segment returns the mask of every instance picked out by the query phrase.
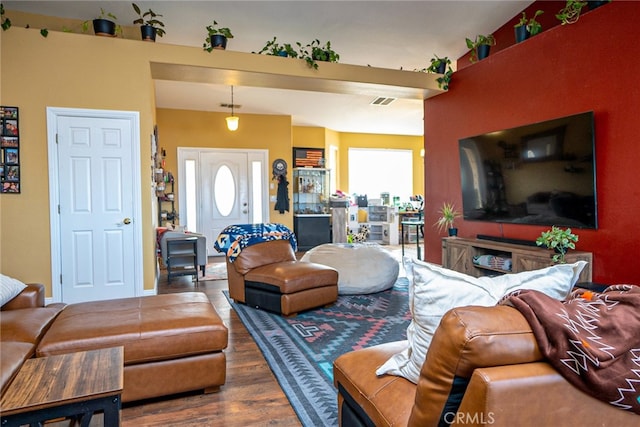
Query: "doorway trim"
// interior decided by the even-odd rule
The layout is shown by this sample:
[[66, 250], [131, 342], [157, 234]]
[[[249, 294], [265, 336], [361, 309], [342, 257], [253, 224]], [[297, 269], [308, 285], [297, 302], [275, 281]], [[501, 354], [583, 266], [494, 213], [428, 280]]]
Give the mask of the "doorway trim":
[[[269, 180], [270, 173], [269, 154], [269, 150], [265, 149], [248, 149], [196, 147], [177, 147], [177, 158], [179, 206], [179, 217], [186, 218], [187, 213], [185, 210], [187, 205], [185, 197], [186, 192], [184, 187], [186, 180], [184, 164], [186, 160], [196, 160], [196, 176], [201, 180], [201, 155], [204, 153], [220, 153], [229, 152], [246, 153], [248, 156], [249, 163], [253, 160], [259, 160], [263, 165], [261, 178], [264, 185], [262, 196], [262, 206], [261, 215], [264, 222], [270, 222], [270, 202], [269, 193], [272, 185]], [[200, 218], [201, 201], [202, 199], [201, 188], [199, 185], [196, 193], [198, 210], [198, 218]], [[252, 175], [249, 167], [247, 170], [248, 178]], [[207, 256], [216, 256], [221, 254], [212, 253]], [[253, 194], [253, 188], [250, 188], [250, 193]], [[251, 180], [248, 179], [250, 187]], [[253, 204], [250, 209], [254, 209]], [[199, 228], [198, 232], [203, 232]]]
[[46, 107], [47, 123], [47, 138], [48, 160], [50, 230], [52, 302], [61, 302], [62, 296], [60, 246], [59, 193], [57, 135], [57, 120], [59, 116], [76, 117], [85, 117], [129, 120], [131, 124], [131, 137], [132, 145], [131, 149], [133, 172], [132, 178], [133, 220], [134, 259], [132, 260], [134, 271], [134, 291], [136, 296], [142, 295], [144, 291], [143, 286], [142, 215], [140, 133], [140, 114], [136, 111], [101, 110], [91, 109], [81, 109], [57, 107]]

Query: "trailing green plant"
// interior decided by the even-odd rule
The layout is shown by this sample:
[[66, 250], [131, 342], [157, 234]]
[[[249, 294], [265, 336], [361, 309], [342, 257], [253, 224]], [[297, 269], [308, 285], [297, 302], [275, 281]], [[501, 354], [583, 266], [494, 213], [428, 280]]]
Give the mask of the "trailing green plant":
[[146, 12], [142, 13], [138, 5], [132, 3], [133, 10], [138, 14], [138, 18], [133, 21], [133, 24], [146, 25], [156, 28], [156, 35], [161, 37], [167, 32], [164, 30], [165, 24], [157, 18], [164, 16], [156, 13], [150, 9]]
[[[10, 28], [11, 28], [12, 24], [11, 20], [7, 17], [5, 15], [4, 5], [0, 3], [0, 26], [4, 32]], [[40, 32], [41, 36], [46, 38], [48, 35], [48, 29], [44, 28], [39, 30], [41, 31]], [[28, 24], [24, 27], [27, 28], [31, 28]]]
[[298, 53], [292, 46], [292, 45], [287, 43], [281, 46], [277, 41], [277, 37], [274, 36], [274, 38], [266, 43], [264, 47], [258, 52], [251, 52], [253, 53], [270, 55], [279, 56], [286, 56], [294, 58], [298, 57]]
[[84, 21], [82, 24], [82, 32], [84, 33], [88, 32], [90, 23], [96, 19], [101, 19], [113, 21], [116, 25], [115, 26], [115, 31], [116, 35], [123, 36], [123, 30], [120, 24], [117, 23], [117, 18], [113, 13], [107, 12], [102, 8], [100, 8], [100, 14], [96, 18], [89, 20]]
[[477, 35], [474, 40], [466, 38], [466, 44], [468, 48], [471, 52], [470, 59], [471, 62], [477, 62], [477, 50], [478, 46], [484, 45], [491, 46], [495, 45], [495, 40], [494, 35], [490, 34], [488, 35]]
[[565, 263], [565, 255], [569, 249], [575, 249], [575, 244], [578, 240], [578, 235], [572, 233], [571, 228], [563, 229], [552, 225], [552, 229], [542, 232], [540, 236], [536, 240], [536, 244], [539, 246], [545, 246], [549, 249], [553, 250], [557, 253], [552, 258], [555, 263]]
[[430, 59], [430, 66], [425, 70], [429, 73], [440, 73], [440, 70], [443, 65], [445, 66], [445, 70], [441, 77], [436, 78], [439, 88], [447, 90], [449, 86], [453, 72], [451, 65], [451, 60], [447, 57], [441, 58], [434, 54], [434, 57]]
[[567, 0], [565, 7], [556, 14], [556, 18], [561, 21], [561, 25], [570, 24], [577, 22], [580, 16], [583, 7], [585, 7], [588, 3], [587, 1], [571, 0]]
[[530, 35], [537, 35], [542, 29], [542, 25], [535, 19], [539, 16], [545, 12], [541, 10], [537, 10], [532, 18], [527, 19], [526, 12], [522, 12], [522, 16], [519, 21], [514, 27], [518, 27], [525, 26]]
[[439, 211], [441, 217], [433, 225], [438, 228], [439, 231], [443, 231], [445, 229], [449, 229], [453, 228], [455, 219], [461, 216], [459, 212], [455, 208], [455, 204], [445, 202]]
[[3, 31], [5, 31], [9, 29], [10, 28], [12, 24], [10, 19], [9, 18], [5, 16], [5, 12], [4, 7], [2, 3], [0, 3], [0, 25]]
[[340, 55], [331, 48], [331, 42], [327, 41], [323, 46], [318, 38], [304, 46], [299, 42], [295, 43], [299, 46], [299, 53], [298, 57], [305, 60], [308, 66], [315, 69], [318, 69], [318, 65], [316, 61], [331, 62], [339, 62]]
[[207, 34], [205, 38], [205, 42], [203, 44], [203, 50], [210, 52], [214, 49], [211, 43], [211, 36], [216, 35], [221, 35], [229, 39], [234, 38], [234, 37], [231, 31], [228, 27], [223, 27], [221, 28], [217, 26], [220, 25], [214, 19], [211, 25], [206, 26]]

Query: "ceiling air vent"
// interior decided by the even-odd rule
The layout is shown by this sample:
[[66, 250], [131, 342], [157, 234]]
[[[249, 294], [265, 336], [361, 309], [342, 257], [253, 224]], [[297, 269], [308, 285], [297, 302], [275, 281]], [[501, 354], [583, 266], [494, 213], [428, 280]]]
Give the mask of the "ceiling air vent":
[[378, 105], [385, 106], [390, 104], [396, 100], [398, 98], [388, 97], [378, 97], [372, 101], [370, 105]]

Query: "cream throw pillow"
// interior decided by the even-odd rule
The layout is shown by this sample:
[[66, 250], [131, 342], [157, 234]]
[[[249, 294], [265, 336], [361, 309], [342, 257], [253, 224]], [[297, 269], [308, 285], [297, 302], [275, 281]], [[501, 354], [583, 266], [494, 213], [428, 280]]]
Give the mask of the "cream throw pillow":
[[24, 283], [16, 279], [0, 274], [0, 306], [2, 306], [11, 300], [21, 292], [26, 286]]
[[404, 377], [413, 382], [417, 383], [431, 340], [444, 314], [452, 308], [470, 305], [481, 306], [493, 306], [506, 294], [519, 289], [535, 289], [561, 301], [568, 296], [587, 262], [579, 261], [573, 264], [560, 264], [542, 269], [513, 274], [507, 274], [491, 278], [487, 277], [477, 278], [421, 261], [405, 259], [404, 266], [410, 281], [409, 304], [413, 319], [407, 329], [408, 348], [393, 356], [375, 371], [377, 375], [390, 374]]

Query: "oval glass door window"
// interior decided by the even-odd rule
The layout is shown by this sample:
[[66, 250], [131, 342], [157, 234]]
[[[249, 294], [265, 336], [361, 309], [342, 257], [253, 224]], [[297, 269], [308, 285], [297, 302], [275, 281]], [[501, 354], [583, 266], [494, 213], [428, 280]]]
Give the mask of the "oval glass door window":
[[214, 179], [214, 201], [217, 209], [220, 214], [225, 217], [229, 215], [232, 211], [235, 203], [236, 186], [233, 175], [229, 167], [225, 165], [222, 165], [217, 172]]

